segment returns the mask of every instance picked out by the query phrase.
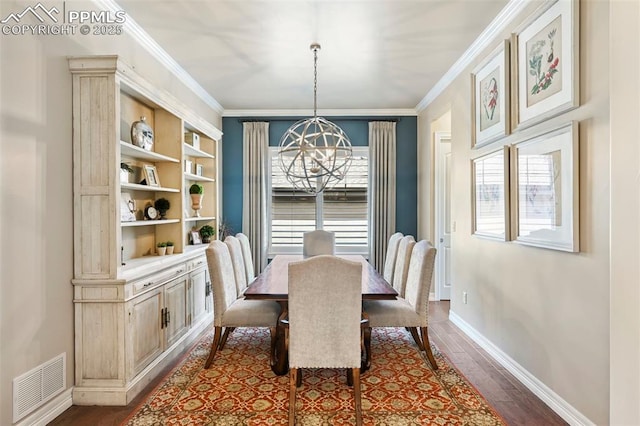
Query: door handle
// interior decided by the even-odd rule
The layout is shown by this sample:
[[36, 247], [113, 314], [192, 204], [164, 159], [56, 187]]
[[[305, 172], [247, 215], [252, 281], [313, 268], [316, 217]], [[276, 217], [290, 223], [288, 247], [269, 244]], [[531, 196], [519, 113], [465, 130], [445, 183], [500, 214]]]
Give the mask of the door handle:
[[441, 243], [445, 242], [444, 241], [443, 237], [442, 239], [441, 237], [439, 241], [441, 242], [439, 243]]

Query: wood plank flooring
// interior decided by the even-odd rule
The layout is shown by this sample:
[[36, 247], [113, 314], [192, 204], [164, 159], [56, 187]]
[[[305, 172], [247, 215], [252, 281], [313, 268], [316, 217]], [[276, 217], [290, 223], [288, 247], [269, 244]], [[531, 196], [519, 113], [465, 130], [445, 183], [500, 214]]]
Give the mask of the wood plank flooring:
[[[550, 426], [567, 424], [545, 404], [508, 372], [498, 364], [483, 350], [454, 325], [448, 318], [449, 302], [430, 302], [430, 339], [478, 390], [505, 420], [510, 425], [541, 425]], [[72, 406], [48, 425], [96, 426], [119, 425], [150, 393], [174, 366], [170, 366], [149, 385], [134, 401], [124, 407]]]

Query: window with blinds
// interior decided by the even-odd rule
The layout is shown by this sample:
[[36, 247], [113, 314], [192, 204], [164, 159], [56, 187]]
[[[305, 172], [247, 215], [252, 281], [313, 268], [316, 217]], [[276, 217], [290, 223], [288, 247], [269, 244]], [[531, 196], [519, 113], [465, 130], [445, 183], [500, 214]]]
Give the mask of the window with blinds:
[[300, 252], [302, 245], [302, 234], [319, 228], [336, 233], [336, 250], [340, 253], [354, 253], [367, 254], [369, 245], [368, 236], [368, 148], [354, 148], [354, 158], [346, 178], [333, 188], [315, 196], [296, 189], [288, 182], [278, 163], [277, 148], [271, 148], [271, 184], [272, 192], [270, 212], [270, 254]]

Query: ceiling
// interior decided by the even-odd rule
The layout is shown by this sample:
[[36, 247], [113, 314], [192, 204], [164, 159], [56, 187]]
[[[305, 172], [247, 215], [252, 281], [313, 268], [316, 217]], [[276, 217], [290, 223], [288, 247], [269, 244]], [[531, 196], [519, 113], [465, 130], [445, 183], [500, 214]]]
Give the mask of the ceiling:
[[289, 110], [313, 108], [313, 54], [309, 48], [313, 41], [323, 46], [318, 55], [318, 109], [390, 110], [415, 108], [433, 87], [507, 4], [508, 0], [429, 0], [289, 1], [193, 0], [173, 1], [151, 0], [117, 0], [118, 5], [143, 29], [226, 110]]

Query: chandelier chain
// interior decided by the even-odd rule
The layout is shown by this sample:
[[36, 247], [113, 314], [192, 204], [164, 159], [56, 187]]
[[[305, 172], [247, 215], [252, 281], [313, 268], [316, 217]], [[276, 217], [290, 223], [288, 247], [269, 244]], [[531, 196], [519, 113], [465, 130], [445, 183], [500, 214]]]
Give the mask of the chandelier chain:
[[317, 64], [318, 48], [313, 48], [314, 54], [314, 107], [314, 112], [313, 114], [315, 118], [317, 115]]

